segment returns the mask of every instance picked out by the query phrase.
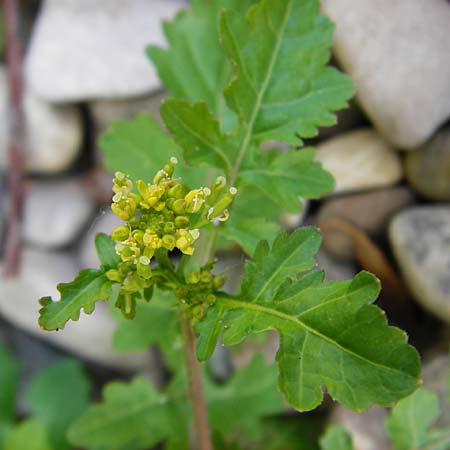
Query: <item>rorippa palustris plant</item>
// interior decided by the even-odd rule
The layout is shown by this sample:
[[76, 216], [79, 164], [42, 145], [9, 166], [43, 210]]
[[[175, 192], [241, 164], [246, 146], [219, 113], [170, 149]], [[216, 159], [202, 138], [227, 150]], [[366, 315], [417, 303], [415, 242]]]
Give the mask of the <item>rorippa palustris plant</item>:
[[[321, 404], [324, 391], [350, 409], [361, 410], [375, 404], [388, 406], [417, 389], [420, 368], [418, 355], [398, 328], [388, 327], [384, 313], [373, 304], [380, 290], [378, 279], [364, 271], [349, 281], [326, 281], [314, 261], [321, 239], [319, 230], [306, 226], [288, 234], [281, 230], [279, 215], [299, 210], [299, 197], [316, 198], [333, 189], [333, 179], [314, 159], [314, 149], [302, 146], [302, 139], [317, 135], [318, 128], [335, 124], [334, 112], [346, 106], [355, 89], [350, 79], [329, 65], [333, 25], [319, 14], [319, 0], [194, 0], [189, 9], [164, 26], [169, 47], [147, 49], [166, 88], [175, 98], [164, 100], [160, 112], [171, 137], [148, 115], [116, 123], [100, 138], [107, 168], [116, 172], [112, 210], [125, 222], [109, 236], [99, 235], [95, 241], [102, 267], [83, 270], [73, 282], [59, 285], [61, 300], [42, 299], [39, 324], [48, 331], [62, 328], [68, 320], [77, 320], [81, 310], [91, 314], [97, 301], [111, 299], [130, 321], [121, 323], [114, 340], [121, 350], [158, 344], [174, 377], [169, 387], [160, 392], [143, 380], [106, 387], [104, 402], [94, 406], [70, 429], [69, 438], [76, 445], [91, 449], [146, 448], [163, 441], [168, 449], [188, 448], [190, 409], [180, 402], [186, 390], [178, 349], [184, 348], [196, 429], [196, 449], [212, 449], [212, 435], [243, 434], [258, 427], [252, 417], [273, 413], [282, 407], [262, 389], [257, 401], [247, 403], [240, 413], [227, 411], [226, 396], [214, 396], [197, 361], [209, 360], [219, 339], [223, 345], [236, 345], [250, 335], [274, 328], [281, 337], [277, 355], [278, 387], [289, 405], [301, 411], [310, 410]], [[223, 290], [224, 276], [213, 271], [218, 247], [231, 241], [249, 255], [239, 287], [232, 293]], [[244, 396], [243, 380], [255, 388], [247, 395], [254, 395], [263, 370], [257, 361], [236, 383]], [[273, 143], [282, 142], [290, 148], [281, 153]], [[171, 342], [184, 343], [174, 349]]]

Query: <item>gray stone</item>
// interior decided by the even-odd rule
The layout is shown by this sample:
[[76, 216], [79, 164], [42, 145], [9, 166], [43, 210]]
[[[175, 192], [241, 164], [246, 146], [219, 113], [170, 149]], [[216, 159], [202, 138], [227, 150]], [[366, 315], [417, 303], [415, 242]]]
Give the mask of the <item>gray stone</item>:
[[50, 101], [77, 101], [96, 98], [115, 98], [137, 96], [149, 93], [161, 86], [155, 70], [144, 54], [147, 45], [152, 44], [163, 45], [162, 21], [171, 18], [184, 3], [180, 0], [95, 0], [46, 0], [42, 6], [25, 61], [25, 75], [27, 83], [36, 94]]
[[372, 237], [376, 237], [382, 234], [385, 230], [391, 217], [397, 212], [414, 202], [414, 196], [407, 187], [394, 187], [362, 193], [337, 197], [327, 200], [320, 209], [317, 218], [318, 225], [323, 231], [323, 246], [330, 254], [339, 259], [348, 260], [354, 259], [354, 245], [349, 235], [335, 229], [328, 229], [325, 225], [322, 229], [322, 224], [326, 224], [327, 220], [339, 218], [349, 221]]
[[[26, 90], [24, 98], [24, 110], [27, 134], [25, 145], [26, 154], [25, 167], [28, 172], [43, 174], [49, 174], [59, 172], [68, 168], [78, 156], [82, 140], [82, 127], [80, 111], [77, 107], [69, 105], [59, 106], [51, 104], [40, 99]], [[8, 154], [10, 138], [10, 120], [9, 91], [4, 67], [0, 67], [0, 115], [2, 119], [0, 123], [0, 169], [6, 169], [8, 164]]]
[[355, 82], [357, 89], [357, 99], [380, 133], [395, 145], [404, 148], [411, 148], [423, 143], [450, 114], [450, 54], [448, 50], [448, 43], [450, 36], [450, 9], [447, 0], [357, 0], [323, 0], [321, 4], [324, 12], [337, 24], [334, 39], [334, 52], [338, 61]]
[[116, 320], [112, 318], [108, 310], [108, 305], [100, 301], [91, 315], [81, 314], [78, 322], [68, 322], [63, 330], [50, 332], [41, 330], [37, 323], [39, 306], [38, 299], [44, 296], [51, 296], [55, 299], [60, 299], [55, 286], [61, 282], [68, 282], [74, 278], [79, 269], [72, 256], [66, 253], [56, 252], [52, 253], [26, 248], [23, 253], [23, 261], [20, 277], [12, 279], [2, 279], [0, 285], [0, 314], [14, 325], [38, 337], [46, 340], [60, 347], [81, 357], [101, 365], [124, 370], [151, 370], [155, 367], [150, 352], [135, 352], [123, 354], [117, 353], [112, 346], [112, 336], [117, 326]]
[[89, 103], [89, 107], [96, 131], [99, 134], [103, 132], [110, 127], [113, 121], [121, 119], [130, 119], [141, 113], [146, 113], [160, 120], [159, 112], [162, 100], [166, 97], [166, 92], [160, 91], [148, 96], [131, 98], [124, 100], [97, 100]]
[[316, 256], [319, 268], [324, 271], [326, 280], [348, 280], [352, 278], [357, 274], [357, 270], [354, 264], [350, 262], [339, 261], [331, 256], [325, 251], [322, 249], [320, 249]]
[[334, 176], [336, 183], [335, 192], [357, 191], [393, 185], [402, 178], [402, 169], [400, 159], [396, 152], [374, 131], [370, 129], [357, 129], [328, 140], [318, 145], [316, 159]]
[[448, 353], [435, 355], [429, 359], [424, 361], [422, 371], [423, 387], [435, 393], [438, 397], [441, 413], [437, 421], [433, 426], [437, 428], [446, 428], [450, 427], [450, 409], [449, 405], [450, 393], [449, 377], [450, 371], [450, 361]]
[[341, 425], [346, 428], [352, 437], [353, 445], [356, 450], [391, 450], [390, 442], [385, 431], [384, 425], [384, 421], [388, 414], [387, 410], [377, 406], [370, 408], [363, 412], [359, 413], [351, 411], [340, 405], [333, 410], [331, 418], [331, 422]]
[[82, 267], [94, 268], [98, 267], [99, 263], [94, 243], [95, 237], [98, 233], [103, 233], [110, 234], [114, 228], [124, 223], [114, 214], [113, 214], [109, 207], [103, 207], [98, 213], [81, 243], [79, 250], [79, 254], [80, 262]]
[[425, 308], [442, 320], [450, 324], [450, 204], [440, 206], [418, 206], [403, 211], [394, 217], [389, 229], [389, 235], [392, 248], [404, 279], [415, 299]]
[[440, 201], [450, 201], [450, 129], [448, 128], [438, 134], [429, 142], [422, 147], [414, 151], [409, 152], [405, 159], [405, 172], [409, 183], [417, 192], [430, 199]]
[[42, 247], [51, 248], [58, 248], [72, 243], [79, 235], [82, 230], [87, 224], [94, 213], [95, 204], [91, 196], [84, 187], [79, 180], [74, 179], [67, 181], [34, 181], [28, 185], [24, 210], [23, 230], [25, 239], [31, 244]]

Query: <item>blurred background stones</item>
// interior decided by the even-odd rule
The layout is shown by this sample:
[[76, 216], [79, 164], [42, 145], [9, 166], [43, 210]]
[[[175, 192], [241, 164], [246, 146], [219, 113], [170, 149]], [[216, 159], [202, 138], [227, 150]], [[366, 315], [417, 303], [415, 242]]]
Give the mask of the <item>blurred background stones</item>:
[[[348, 279], [361, 269], [373, 271], [383, 282], [383, 291], [378, 303], [386, 311], [391, 322], [406, 329], [425, 357], [424, 382], [444, 399], [449, 357], [441, 350], [447, 346], [450, 317], [450, 67], [450, 3], [444, 0], [322, 0], [322, 8], [336, 23], [333, 61], [354, 79], [358, 93], [348, 109], [337, 113], [337, 123], [306, 143], [317, 146], [317, 159], [336, 177], [336, 191], [320, 200], [307, 202], [300, 214], [283, 215], [282, 222], [288, 230], [303, 224], [318, 226], [323, 231], [323, 245], [318, 255], [318, 264], [325, 270], [327, 279]], [[93, 244], [97, 232], [110, 232], [119, 222], [109, 209], [111, 176], [104, 170], [96, 139], [116, 120], [130, 118], [143, 112], [158, 118], [159, 105], [166, 95], [144, 50], [148, 44], [165, 45], [160, 24], [188, 2], [177, 0], [38, 0], [22, 3], [24, 18], [25, 76], [26, 84], [24, 105], [27, 122], [26, 195], [22, 230], [25, 244], [22, 270], [18, 279], [0, 280], [0, 339], [7, 341], [25, 363], [31, 359], [25, 343], [33, 342], [34, 367], [39, 367], [62, 354], [73, 354], [109, 375], [144, 373], [156, 379], [162, 374], [161, 361], [151, 352], [119, 354], [110, 346], [116, 323], [105, 303], [100, 303], [92, 315], [81, 314], [79, 321], [54, 334], [41, 331], [37, 326], [38, 297], [56, 294], [56, 283], [71, 280], [80, 269], [99, 265]], [[357, 450], [389, 448], [382, 424], [386, 411], [377, 407], [360, 416], [338, 407], [331, 413], [331, 420], [345, 425], [353, 433]], [[262, 351], [269, 362], [274, 360], [279, 338], [272, 332], [265, 338], [252, 340], [228, 353], [225, 349], [214, 354], [213, 370], [220, 379], [245, 363], [254, 351]], [[0, 64], [0, 174], [6, 176], [10, 121], [5, 66]], [[243, 261], [242, 255], [226, 255], [226, 262], [231, 261], [230, 289], [237, 285]], [[0, 233], [5, 219], [6, 192], [0, 179]]]

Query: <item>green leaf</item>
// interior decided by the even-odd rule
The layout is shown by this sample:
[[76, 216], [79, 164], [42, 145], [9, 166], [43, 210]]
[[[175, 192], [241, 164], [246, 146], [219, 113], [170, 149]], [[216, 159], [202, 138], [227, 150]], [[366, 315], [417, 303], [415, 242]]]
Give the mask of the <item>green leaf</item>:
[[437, 450], [450, 449], [450, 429], [442, 433], [430, 433], [429, 428], [439, 416], [439, 406], [437, 396], [433, 393], [421, 388], [408, 397], [400, 401], [392, 410], [391, 415], [385, 420], [385, 426], [392, 441], [393, 447], [397, 450], [409, 450], [430, 449]]
[[115, 250], [115, 244], [111, 237], [103, 233], [98, 233], [95, 238], [95, 244], [97, 252], [102, 268], [106, 270], [116, 268], [120, 261], [120, 258], [117, 254]]
[[0, 426], [10, 423], [13, 419], [15, 415], [15, 404], [20, 372], [19, 364], [17, 360], [4, 346], [0, 344], [0, 422]]
[[320, 164], [314, 161], [314, 149], [310, 148], [306, 148], [299, 151], [292, 150], [279, 155], [270, 155], [267, 161], [258, 160], [254, 167], [243, 169], [239, 176], [239, 181], [243, 184], [252, 184], [262, 190], [268, 197], [273, 199], [275, 203], [281, 204], [285, 210], [296, 213], [300, 210], [298, 197], [313, 198], [317, 198], [324, 193], [332, 191], [334, 186], [334, 181], [332, 176], [322, 168]]
[[222, 14], [220, 25], [222, 42], [234, 68], [232, 81], [224, 90], [229, 107], [239, 115], [243, 123], [241, 152], [245, 152], [248, 142], [252, 140], [259, 142], [270, 139], [277, 139], [295, 144], [299, 143], [299, 138], [316, 136], [318, 127], [333, 125], [337, 120], [332, 112], [347, 106], [347, 101], [354, 93], [352, 81], [335, 69], [325, 66], [330, 58], [333, 26], [328, 19], [319, 15], [319, 0], [262, 0], [244, 15], [229, 10]]
[[67, 359], [59, 362], [39, 374], [33, 379], [28, 391], [27, 398], [33, 418], [45, 426], [48, 431], [48, 436], [53, 448], [60, 450], [69, 449], [68, 443], [65, 436], [68, 428], [72, 422], [84, 412], [88, 405], [90, 392], [90, 383], [80, 364], [76, 360]]
[[177, 176], [182, 177], [184, 182], [190, 185], [195, 186], [204, 184], [205, 174], [204, 169], [192, 168], [186, 169], [182, 164], [182, 151], [165, 133], [155, 119], [146, 114], [142, 114], [131, 120], [115, 121], [108, 131], [101, 135], [99, 142], [100, 146], [104, 152], [106, 168], [110, 171], [121, 171], [126, 173], [136, 180], [139, 179], [148, 180], [167, 163], [171, 156], [176, 156], [180, 162], [176, 169]]
[[135, 379], [132, 383], [114, 382], [107, 385], [103, 392], [104, 402], [92, 406], [78, 419], [73, 423], [68, 433], [68, 439], [73, 445], [92, 450], [121, 449], [129, 444], [133, 448], [151, 448], [170, 434], [174, 432], [169, 418], [166, 398], [155, 390], [151, 384], [142, 379]]
[[136, 316], [132, 321], [124, 319], [122, 315], [116, 315], [119, 321], [119, 325], [113, 337], [113, 344], [115, 349], [122, 352], [141, 350], [147, 350], [150, 345], [158, 345], [160, 349], [164, 352], [166, 362], [170, 368], [175, 369], [184, 364], [183, 347], [179, 322], [177, 315], [175, 298], [171, 292], [155, 289], [152, 300], [148, 303], [138, 301], [136, 307]]
[[205, 166], [216, 167], [222, 169], [226, 175], [230, 176], [232, 169], [232, 159], [233, 155], [230, 155], [228, 149], [232, 147], [229, 142], [230, 138], [226, 136], [220, 131], [219, 122], [212, 116], [204, 102], [198, 102], [192, 105], [183, 100], [169, 99], [163, 102], [161, 109], [161, 114], [174, 139], [184, 150], [184, 158], [190, 164], [196, 166]]
[[235, 373], [225, 384], [221, 385], [209, 382], [205, 387], [208, 403], [209, 416], [214, 430], [230, 438], [244, 435], [248, 438], [256, 438], [262, 431], [262, 418], [279, 413], [283, 411], [283, 401], [276, 388], [277, 370], [275, 366], [267, 366], [260, 354], [253, 357], [250, 363]]
[[363, 272], [350, 281], [323, 282], [323, 276], [319, 271], [310, 271], [314, 264], [313, 257], [320, 243], [319, 233], [313, 228], [302, 228], [289, 235], [280, 234], [271, 248], [264, 241], [258, 245], [253, 262], [247, 264], [240, 294], [236, 297], [224, 295], [219, 297], [215, 306], [209, 309], [204, 324], [196, 328], [200, 332], [198, 356], [201, 360], [208, 356], [216, 338], [223, 329], [222, 343], [226, 345], [238, 344], [249, 334], [275, 329], [280, 333], [281, 341], [277, 359], [280, 372], [279, 385], [281, 391], [292, 406], [300, 410], [312, 409], [321, 403], [323, 396], [322, 387], [326, 387], [332, 397], [351, 409], [360, 410], [374, 404], [387, 406], [414, 391], [417, 387], [420, 368], [418, 355], [414, 348], [406, 344], [406, 334], [394, 327], [388, 327], [383, 312], [371, 304], [377, 297], [379, 290], [379, 281], [371, 274]]
[[235, 221], [231, 218], [221, 229], [221, 233], [223, 237], [240, 245], [247, 254], [253, 254], [259, 241], [262, 239], [272, 243], [275, 237], [280, 230], [280, 226], [276, 223], [270, 222], [263, 218], [249, 218]]
[[320, 445], [322, 450], [353, 450], [353, 446], [351, 437], [344, 427], [338, 425], [334, 425], [327, 428], [326, 432], [320, 440]]
[[185, 99], [190, 102], [204, 101], [215, 116], [219, 117], [221, 122], [226, 130], [230, 129], [236, 124], [236, 116], [227, 106], [222, 91], [231, 74], [231, 67], [219, 42], [217, 25], [219, 16], [222, 9], [235, 9], [243, 14], [254, 0], [194, 0], [188, 9], [179, 13], [174, 20], [165, 23], [164, 30], [169, 45], [167, 49], [150, 46], [147, 51], [148, 55], [155, 64], [161, 79], [165, 87], [173, 96]]
[[64, 328], [65, 323], [70, 320], [78, 320], [82, 308], [86, 314], [92, 313], [95, 307], [95, 303], [100, 300], [107, 300], [111, 294], [112, 282], [106, 278], [103, 270], [83, 269], [71, 283], [60, 283], [57, 288], [61, 295], [60, 301], [53, 301], [51, 297], [44, 297], [39, 301], [42, 307], [39, 312], [39, 325], [46, 330], [55, 330]]
[[51, 450], [52, 448], [49, 442], [46, 429], [42, 424], [35, 420], [27, 420], [14, 428], [8, 435], [3, 448], [5, 450]]

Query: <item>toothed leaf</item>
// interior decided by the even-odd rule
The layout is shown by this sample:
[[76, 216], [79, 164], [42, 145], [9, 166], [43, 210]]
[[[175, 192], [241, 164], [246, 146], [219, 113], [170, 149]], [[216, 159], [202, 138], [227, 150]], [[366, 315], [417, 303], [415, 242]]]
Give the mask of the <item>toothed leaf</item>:
[[39, 323], [41, 327], [47, 330], [55, 330], [64, 328], [67, 321], [72, 320], [77, 321], [82, 309], [87, 314], [92, 313], [95, 307], [95, 303], [100, 300], [107, 300], [111, 294], [112, 287], [113, 283], [107, 279], [102, 270], [84, 269], [78, 275], [71, 283], [61, 283], [56, 287], [60, 293], [61, 297], [59, 301], [53, 301], [51, 297], [44, 297], [39, 301], [42, 307], [39, 312]]

